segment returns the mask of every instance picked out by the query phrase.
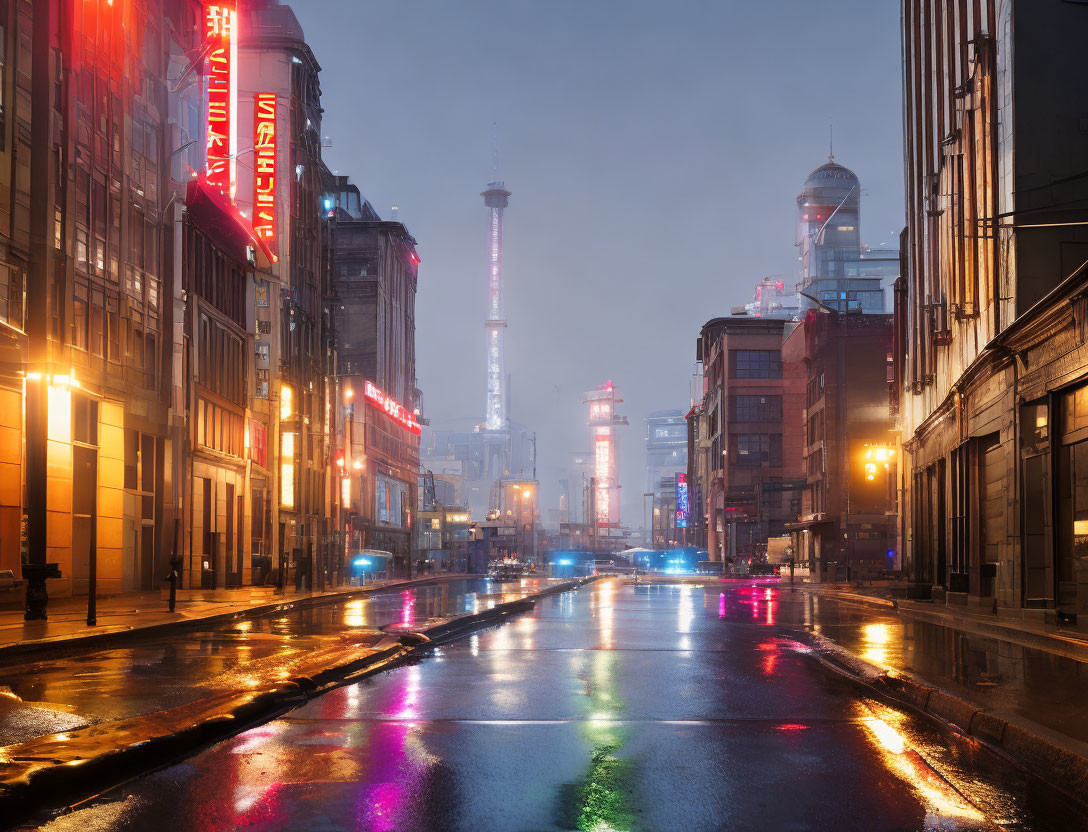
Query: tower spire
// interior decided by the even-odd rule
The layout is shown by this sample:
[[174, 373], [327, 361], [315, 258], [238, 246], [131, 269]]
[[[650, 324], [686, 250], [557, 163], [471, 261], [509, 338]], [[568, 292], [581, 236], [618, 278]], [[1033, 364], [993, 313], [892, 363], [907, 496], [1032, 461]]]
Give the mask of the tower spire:
[[832, 163], [834, 162], [833, 141], [833, 123], [829, 127], [829, 155], [828, 160]]
[[502, 236], [503, 214], [511, 194], [504, 186], [498, 175], [497, 128], [493, 123], [493, 179], [481, 195], [489, 212], [489, 297], [488, 316], [484, 323], [488, 333], [487, 356], [487, 401], [485, 426], [487, 430], [498, 431], [506, 428], [508, 413], [507, 388], [504, 366], [504, 330], [506, 326], [503, 303], [502, 256]]

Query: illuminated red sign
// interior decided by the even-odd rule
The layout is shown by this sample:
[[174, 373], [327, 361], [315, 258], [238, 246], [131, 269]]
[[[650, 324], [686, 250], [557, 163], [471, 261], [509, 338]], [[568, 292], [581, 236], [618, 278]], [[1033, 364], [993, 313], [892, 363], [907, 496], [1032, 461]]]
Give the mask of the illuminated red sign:
[[207, 87], [208, 91], [206, 134], [206, 160], [205, 179], [210, 186], [224, 193], [230, 194], [231, 183], [233, 116], [232, 92], [234, 63], [234, 43], [236, 12], [233, 3], [218, 3], [205, 6], [205, 35], [208, 45]]
[[253, 228], [258, 237], [270, 245], [274, 244], [276, 235], [275, 218], [276, 156], [277, 143], [276, 122], [276, 93], [255, 93], [254, 145], [255, 169]]
[[409, 431], [417, 435], [421, 433], [421, 426], [414, 414], [386, 394], [369, 381], [365, 381], [364, 394], [366, 398]]

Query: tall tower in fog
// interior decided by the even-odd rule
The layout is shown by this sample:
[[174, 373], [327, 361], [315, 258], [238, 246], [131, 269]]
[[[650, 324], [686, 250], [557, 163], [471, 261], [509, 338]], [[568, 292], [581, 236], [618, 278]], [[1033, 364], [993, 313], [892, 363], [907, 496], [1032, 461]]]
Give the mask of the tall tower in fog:
[[507, 428], [507, 395], [503, 352], [504, 330], [507, 324], [504, 315], [502, 273], [502, 234], [503, 212], [507, 206], [511, 192], [505, 189], [503, 182], [495, 178], [481, 194], [489, 211], [489, 301], [488, 316], [485, 323], [488, 333], [487, 360], [487, 372], [488, 378], [485, 428], [490, 431], [499, 431]]

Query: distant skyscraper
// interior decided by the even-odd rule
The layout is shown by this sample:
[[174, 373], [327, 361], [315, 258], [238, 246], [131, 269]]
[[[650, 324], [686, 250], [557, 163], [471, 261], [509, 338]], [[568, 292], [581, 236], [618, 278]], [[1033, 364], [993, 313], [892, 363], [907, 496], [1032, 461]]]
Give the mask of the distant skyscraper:
[[687, 470], [687, 423], [682, 410], [665, 410], [650, 413], [646, 420], [646, 444], [647, 470], [646, 493], [656, 493], [660, 490], [662, 479], [673, 479], [676, 473]]
[[487, 189], [481, 194], [489, 211], [489, 298], [488, 317], [485, 323], [488, 333], [487, 366], [487, 399], [485, 428], [490, 431], [500, 431], [506, 427], [507, 414], [507, 397], [503, 350], [504, 330], [507, 324], [504, 316], [502, 274], [502, 235], [503, 211], [507, 206], [511, 192], [505, 189], [502, 181], [497, 179], [488, 184]]

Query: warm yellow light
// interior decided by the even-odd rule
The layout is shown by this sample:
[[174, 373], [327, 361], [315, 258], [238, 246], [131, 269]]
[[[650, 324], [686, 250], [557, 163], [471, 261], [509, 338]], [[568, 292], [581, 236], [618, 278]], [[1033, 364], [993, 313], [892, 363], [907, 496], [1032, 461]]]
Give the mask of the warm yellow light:
[[247, 422], [244, 428], [244, 448], [247, 452], [251, 446], [251, 439], [249, 426]]
[[363, 465], [361, 461], [357, 460], [355, 462], [354, 460], [353, 465], [352, 464], [353, 469], [358, 470], [362, 469]]
[[55, 387], [50, 385], [48, 389], [48, 439], [65, 443], [71, 441], [71, 393], [67, 387]]
[[281, 419], [289, 419], [293, 412], [293, 392], [291, 387], [286, 384], [282, 384], [280, 394], [280, 415]]
[[281, 464], [281, 505], [288, 508], [292, 508], [294, 504], [294, 464], [289, 462], [285, 462]]
[[349, 508], [351, 503], [351, 479], [348, 477], [343, 477], [341, 483], [341, 505], [345, 508]]
[[872, 718], [863, 722], [873, 734], [884, 749], [893, 754], [902, 754], [905, 749], [905, 743], [902, 735], [883, 720], [878, 718]]
[[344, 393], [344, 399], [348, 400], [352, 399], [354, 394], [352, 387], [346, 387]]
[[871, 459], [872, 457], [872, 449], [867, 449], [865, 453], [865, 458], [867, 459]]
[[1036, 427], [1039, 428], [1046, 427], [1048, 423], [1048, 418], [1046, 414], [1037, 416], [1036, 421]]

